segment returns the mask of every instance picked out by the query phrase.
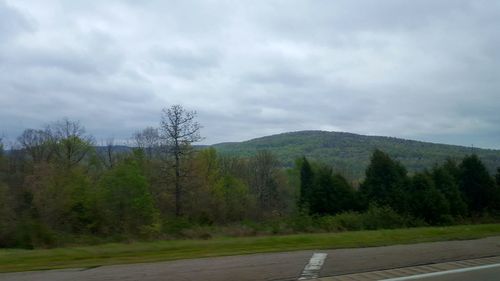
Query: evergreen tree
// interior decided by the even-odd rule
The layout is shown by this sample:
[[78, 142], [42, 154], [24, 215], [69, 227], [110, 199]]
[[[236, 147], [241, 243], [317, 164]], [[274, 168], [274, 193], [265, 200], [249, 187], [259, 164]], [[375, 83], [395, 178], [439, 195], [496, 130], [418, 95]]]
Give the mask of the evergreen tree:
[[451, 215], [455, 217], [464, 217], [467, 213], [467, 205], [464, 200], [463, 196], [459, 189], [458, 184], [455, 178], [445, 166], [435, 167], [432, 171], [432, 178], [434, 182], [437, 189], [444, 195], [448, 202], [450, 210]]
[[460, 169], [458, 166], [457, 162], [451, 159], [447, 159], [443, 165], [442, 164], [442, 169], [446, 171], [446, 173], [447, 173], [453, 177], [455, 182], [458, 184], [458, 183], [460, 180]]
[[335, 195], [338, 207], [333, 212], [341, 212], [351, 210], [355, 210], [359, 209], [359, 202], [357, 202], [358, 198], [356, 192], [352, 186], [348, 182], [345, 177], [338, 173], [333, 175], [333, 184]]
[[447, 221], [449, 216], [449, 206], [448, 202], [442, 193], [438, 190], [437, 190], [431, 177], [424, 173], [420, 173], [413, 176], [410, 183], [408, 191], [409, 195], [409, 203], [410, 213], [415, 217], [424, 219], [427, 222], [431, 224], [435, 224]]
[[333, 193], [333, 183], [332, 172], [331, 168], [325, 166], [321, 166], [316, 170], [314, 175], [315, 177], [311, 190], [309, 197], [309, 207], [310, 213], [322, 215], [331, 214], [334, 212], [335, 204], [335, 197]]
[[464, 194], [469, 210], [476, 213], [483, 211], [494, 204], [495, 189], [494, 182], [483, 163], [481, 161], [475, 154], [464, 158], [459, 167], [460, 169], [459, 187]]
[[498, 167], [497, 170], [497, 172], [495, 176], [496, 182], [498, 187], [500, 188], [500, 167]]
[[408, 181], [406, 169], [398, 162], [393, 160], [385, 153], [379, 150], [375, 150], [371, 158], [371, 161], [366, 171], [365, 181], [361, 184], [360, 189], [363, 194], [369, 201], [374, 202], [381, 206], [387, 205], [399, 212], [404, 212], [406, 208], [406, 200], [403, 189], [407, 182]]
[[353, 189], [344, 177], [339, 174], [333, 175], [331, 168], [324, 166], [319, 168], [316, 173], [317, 177], [313, 190], [312, 200], [310, 204], [311, 213], [325, 215], [333, 215], [345, 211], [354, 209], [356, 205], [355, 201], [355, 194]]
[[497, 167], [497, 172], [495, 176], [496, 184], [496, 186], [494, 191], [493, 202], [493, 206], [492, 206], [495, 210], [500, 211], [500, 166], [498, 169]]
[[312, 168], [308, 160], [304, 157], [298, 161], [298, 165], [300, 168], [300, 191], [299, 204], [301, 208], [308, 208], [310, 203], [313, 190], [314, 186], [314, 173]]
[[309, 176], [313, 176], [312, 177], [312, 181], [308, 182], [307, 205], [311, 214], [324, 215], [332, 215], [344, 211], [355, 209], [357, 205], [355, 202], [356, 198], [354, 190], [342, 175], [332, 173], [332, 168], [325, 165], [316, 165], [314, 169], [311, 166], [308, 161], [303, 178], [307, 180], [311, 179]]

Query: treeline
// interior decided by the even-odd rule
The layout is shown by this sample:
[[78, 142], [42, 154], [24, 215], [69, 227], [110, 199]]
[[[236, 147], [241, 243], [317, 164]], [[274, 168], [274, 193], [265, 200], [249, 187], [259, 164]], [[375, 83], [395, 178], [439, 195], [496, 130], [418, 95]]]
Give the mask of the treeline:
[[409, 175], [404, 167], [381, 151], [374, 151], [364, 182], [355, 187], [340, 174], [334, 173], [331, 167], [302, 158], [297, 160], [295, 167], [284, 169], [275, 156], [266, 150], [249, 157], [222, 156], [212, 148], [194, 150], [191, 144], [201, 139], [195, 113], [184, 110], [180, 105], [163, 110], [160, 126], [147, 128], [133, 134], [134, 148], [130, 151], [120, 150], [110, 139], [105, 146], [96, 147], [92, 136], [88, 135], [80, 123], [64, 119], [41, 129], [26, 129], [17, 140], [17, 147], [6, 152], [0, 144], [0, 247], [51, 247], [74, 243], [95, 243], [139, 239], [162, 239], [174, 237], [209, 238], [222, 228], [223, 235], [254, 235], [260, 233], [288, 233], [304, 231], [333, 231], [447, 224], [468, 222], [489, 216], [495, 217], [500, 209], [500, 170], [494, 179], [475, 155], [469, 156], [459, 163], [450, 161], [420, 173]]
[[497, 215], [500, 210], [500, 168], [494, 179], [489, 173], [479, 158], [475, 155], [467, 156], [459, 163], [449, 160], [441, 165], [435, 165], [432, 169], [409, 175], [405, 167], [380, 150], [375, 150], [366, 171], [365, 179], [360, 185], [358, 191], [351, 187], [342, 175], [332, 173], [332, 169], [327, 166], [315, 163], [311, 165], [307, 159], [303, 158], [297, 164], [300, 168], [300, 197], [299, 204], [308, 214], [317, 215], [334, 215], [339, 213], [352, 211], [365, 212], [372, 206], [388, 208], [400, 216], [421, 224], [437, 225], [454, 223], [463, 221], [467, 218], [478, 218], [486, 214]]
[[312, 131], [298, 131], [268, 136], [242, 142], [224, 143], [214, 145], [220, 154], [228, 154], [244, 156], [251, 156], [258, 150], [265, 148], [270, 150], [278, 157], [285, 167], [292, 168], [295, 164], [295, 160], [303, 156], [332, 166], [336, 172], [337, 171], [350, 180], [363, 180], [373, 149], [377, 148], [387, 153], [404, 165], [410, 173], [418, 172], [430, 167], [437, 163], [442, 163], [447, 159], [452, 159], [458, 162], [468, 155], [475, 154], [482, 160], [490, 173], [495, 174], [497, 169], [500, 165], [500, 151], [494, 150], [430, 143], [386, 137], [360, 135], [340, 132]]
[[97, 146], [93, 137], [87, 134], [83, 126], [78, 122], [65, 119], [39, 129], [27, 129], [18, 137], [16, 146], [7, 152], [1, 149], [0, 158], [0, 247], [51, 247], [79, 241], [83, 243], [137, 239], [166, 238], [182, 235], [182, 231], [194, 225], [227, 225], [239, 222], [260, 222], [272, 217], [284, 217], [291, 213], [295, 203], [296, 195], [290, 185], [287, 173], [273, 155], [264, 151], [248, 158], [220, 157], [214, 149], [195, 150], [191, 144], [201, 139], [195, 113], [186, 110], [180, 106], [173, 106], [162, 112], [161, 125], [157, 128], [150, 127], [135, 133], [132, 138], [134, 143], [132, 150], [119, 149], [111, 139], [103, 146]]

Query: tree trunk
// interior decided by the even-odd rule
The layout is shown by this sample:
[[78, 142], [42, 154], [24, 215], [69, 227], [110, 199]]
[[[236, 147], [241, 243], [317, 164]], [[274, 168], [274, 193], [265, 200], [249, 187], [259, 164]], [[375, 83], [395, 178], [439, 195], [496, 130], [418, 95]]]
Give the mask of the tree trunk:
[[181, 196], [180, 177], [180, 152], [178, 148], [177, 149], [178, 144], [176, 142], [175, 155], [175, 213], [176, 217], [182, 216], [181, 215]]

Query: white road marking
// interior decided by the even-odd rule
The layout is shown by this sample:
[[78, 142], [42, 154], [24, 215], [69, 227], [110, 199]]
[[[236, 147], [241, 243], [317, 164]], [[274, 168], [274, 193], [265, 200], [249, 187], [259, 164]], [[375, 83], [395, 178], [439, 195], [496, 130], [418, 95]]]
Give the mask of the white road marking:
[[327, 256], [327, 254], [325, 253], [314, 253], [309, 262], [304, 268], [298, 280], [308, 280], [317, 278]]
[[409, 276], [403, 277], [393, 278], [381, 280], [384, 281], [397, 281], [414, 280], [429, 277], [433, 277], [438, 276], [455, 273], [461, 273], [465, 272], [478, 270], [491, 268], [500, 267], [500, 263], [498, 264], [494, 264], [479, 266], [464, 268], [451, 270], [436, 272]]

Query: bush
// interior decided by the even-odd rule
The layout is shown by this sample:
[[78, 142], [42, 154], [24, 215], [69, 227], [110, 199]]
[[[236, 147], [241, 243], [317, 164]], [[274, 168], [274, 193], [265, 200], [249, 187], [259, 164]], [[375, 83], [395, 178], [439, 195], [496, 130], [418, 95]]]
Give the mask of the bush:
[[356, 212], [346, 212], [331, 216], [324, 216], [315, 218], [314, 223], [317, 228], [324, 231], [331, 232], [335, 232], [355, 230], [360, 230], [364, 229], [364, 215], [360, 213]]
[[488, 212], [486, 211], [480, 214], [475, 214], [468, 218], [465, 219], [460, 223], [465, 224], [482, 224], [499, 223], [500, 221], [500, 211], [499, 211], [492, 210]]
[[369, 230], [382, 229], [391, 229], [405, 227], [407, 224], [407, 219], [400, 215], [388, 206], [384, 206], [380, 207], [375, 204], [371, 204], [369, 208], [366, 213], [363, 214], [363, 220], [364, 228]]
[[313, 226], [314, 222], [313, 217], [307, 214], [307, 212], [303, 210], [300, 210], [294, 214], [287, 220], [287, 224], [293, 231], [300, 232], [311, 232], [314, 230]]
[[[388, 206], [380, 207], [376, 205], [371, 205], [365, 213], [351, 212], [346, 212], [333, 216], [326, 216], [315, 218], [315, 226], [320, 229], [328, 232], [351, 231], [367, 229], [367, 230], [384, 229], [389, 229], [405, 227], [408, 225], [406, 218], [400, 215]], [[418, 224], [420, 225], [423, 223], [419, 221]]]
[[351, 231], [364, 229], [364, 219], [363, 214], [361, 214], [357, 212], [345, 212], [339, 214], [335, 216], [334, 217], [341, 230], [351, 230]]
[[11, 239], [9, 239], [12, 247], [29, 249], [40, 248], [45, 248], [57, 246], [56, 240], [56, 234], [46, 226], [40, 223], [33, 220], [23, 220], [17, 225], [15, 230]]
[[293, 231], [286, 222], [287, 221], [279, 220], [274, 220], [269, 223], [268, 224], [268, 229], [270, 230], [271, 234], [289, 234], [293, 233]]
[[162, 225], [159, 223], [154, 223], [150, 225], [144, 225], [140, 227], [140, 237], [144, 239], [153, 239], [159, 237], [162, 229]]
[[187, 229], [191, 228], [193, 225], [188, 219], [184, 218], [170, 218], [172, 219], [167, 219], [163, 221], [161, 231], [162, 229], [162, 232], [168, 235], [172, 235], [178, 237], [182, 236], [182, 232]]
[[257, 235], [258, 229], [258, 227], [254, 225], [254, 226], [243, 224], [236, 224], [234, 225], [226, 226], [221, 229], [222, 235], [232, 237], [240, 237], [253, 236]]
[[316, 218], [315, 223], [316, 227], [322, 230], [329, 232], [335, 232], [344, 231], [345, 229], [340, 225], [339, 221], [336, 216], [324, 216]]
[[186, 229], [181, 230], [181, 234], [183, 238], [192, 239], [200, 239], [207, 240], [212, 238], [212, 234], [210, 233], [214, 232], [209, 228], [211, 227], [201, 226], [193, 226], [193, 227]]

